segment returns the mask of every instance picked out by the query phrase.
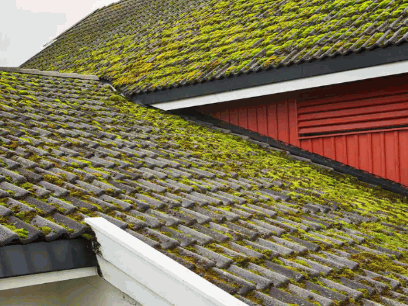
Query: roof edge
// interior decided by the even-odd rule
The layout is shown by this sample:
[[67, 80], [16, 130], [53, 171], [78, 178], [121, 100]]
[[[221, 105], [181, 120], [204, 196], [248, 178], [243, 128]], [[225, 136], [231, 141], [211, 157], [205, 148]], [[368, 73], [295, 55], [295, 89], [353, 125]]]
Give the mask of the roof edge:
[[282, 82], [231, 91], [185, 99], [154, 104], [152, 106], [166, 111], [171, 110], [200, 106], [227, 102], [278, 94], [288, 94], [293, 92], [327, 86], [332, 86], [348, 83], [403, 74], [408, 72], [408, 60], [370, 67], [357, 69], [348, 71], [331, 73], [331, 74], [315, 76], [294, 80], [290, 80]]
[[88, 218], [84, 220], [92, 229], [95, 233], [100, 246], [98, 259], [103, 278], [122, 291], [143, 305], [168, 306], [176, 305], [181, 306], [247, 306], [246, 304], [175, 261], [169, 257], [101, 217]]
[[262, 135], [256, 132], [245, 129], [241, 127], [230, 124], [213, 117], [201, 113], [193, 109], [179, 109], [171, 112], [188, 120], [194, 120], [197, 124], [201, 124], [220, 129], [226, 132], [231, 132], [238, 135], [247, 140], [258, 144], [262, 146], [269, 147], [274, 150], [285, 151], [292, 156], [293, 159], [305, 161], [327, 170], [331, 170], [336, 172], [353, 176], [359, 180], [366, 183], [378, 186], [384, 189], [398, 194], [402, 196], [408, 197], [408, 188], [398, 183], [381, 177], [328, 158], [282, 142], [267, 136]]
[[95, 75], [83, 75], [75, 73], [61, 73], [54, 71], [43, 71], [35, 69], [25, 69], [17, 67], [0, 67], [0, 71], [19, 73], [25, 74], [29, 74], [47, 76], [55, 77], [68, 78], [73, 78], [77, 79], [90, 80], [99, 81], [99, 77]]
[[[128, 98], [135, 103], [146, 105], [156, 105], [160, 103], [166, 103], [173, 102], [185, 99], [205, 98], [211, 95], [215, 95], [228, 94], [235, 91], [247, 89], [256, 90], [256, 87], [273, 85], [278, 86], [285, 82], [292, 81], [321, 76], [325, 76], [341, 72], [345, 72], [404, 61], [408, 61], [408, 43], [396, 46], [392, 46], [343, 55], [338, 55], [320, 60], [313, 60], [309, 62], [303, 62], [298, 64], [243, 74], [230, 77], [216, 79], [200, 83], [192, 84], [141, 94], [133, 94]], [[209, 102], [209, 104], [218, 102]]]
[[[81, 238], [65, 240], [56, 240], [48, 242], [37, 242], [24, 245], [19, 244], [2, 246], [0, 249], [0, 281], [13, 278], [59, 271], [93, 267], [97, 266], [96, 256], [93, 251], [91, 241]], [[42, 256], [31, 256], [36, 253]]]

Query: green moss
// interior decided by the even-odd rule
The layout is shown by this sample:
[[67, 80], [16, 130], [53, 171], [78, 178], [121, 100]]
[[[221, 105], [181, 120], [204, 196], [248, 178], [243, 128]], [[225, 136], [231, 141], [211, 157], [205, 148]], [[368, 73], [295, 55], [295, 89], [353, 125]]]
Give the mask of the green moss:
[[45, 174], [43, 178], [47, 181], [51, 183], [56, 185], [61, 186], [65, 183], [60, 177], [48, 174]]
[[[199, 4], [195, 1], [183, 0], [164, 0], [159, 2], [153, 1], [140, 5], [124, 1], [97, 11], [77, 27], [72, 29], [36, 56], [24, 64], [24, 68], [34, 68], [69, 72], [92, 73], [113, 81], [115, 86], [121, 88], [127, 93], [158, 89], [188, 81], [193, 82], [201, 78], [205, 79], [214, 76], [215, 71], [223, 70], [226, 76], [241, 70], [247, 71], [254, 62], [265, 68], [278, 65], [296, 48], [304, 55], [313, 49], [315, 54], [329, 50], [335, 51], [347, 45], [347, 41], [356, 38], [346, 33], [355, 31], [350, 26], [358, 27], [362, 24], [370, 27], [370, 20], [380, 20], [375, 28], [381, 28], [382, 24], [392, 18], [402, 17], [404, 3], [394, 3], [389, 0], [383, 0], [377, 5], [371, 1], [359, 1], [339, 0], [329, 4], [323, 1], [288, 1], [284, 4], [274, 1], [255, 0], [248, 2], [229, 0], [207, 0]], [[122, 103], [121, 97], [111, 93], [110, 103]], [[371, 35], [365, 32], [362, 42], [369, 40]], [[112, 34], [117, 27], [121, 29], [120, 34]], [[111, 16], [107, 23], [96, 22], [107, 18]], [[397, 27], [391, 29], [390, 35], [395, 34]], [[137, 29], [136, 36], [133, 29]], [[333, 36], [334, 40], [328, 40]]]
[[96, 240], [95, 236], [90, 234], [83, 234], [82, 237], [88, 240], [92, 240], [92, 241]]
[[360, 267], [377, 273], [380, 272], [394, 272], [399, 273], [403, 275], [408, 276], [408, 271], [405, 267], [395, 264], [393, 260], [386, 255], [380, 255], [367, 252], [360, 252], [362, 253], [355, 254], [351, 256], [351, 259], [356, 261], [360, 263]]

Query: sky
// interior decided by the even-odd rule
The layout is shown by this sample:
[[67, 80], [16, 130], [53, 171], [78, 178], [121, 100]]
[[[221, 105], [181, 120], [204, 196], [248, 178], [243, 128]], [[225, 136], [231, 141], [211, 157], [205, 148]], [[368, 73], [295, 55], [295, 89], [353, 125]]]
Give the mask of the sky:
[[86, 16], [95, 10], [102, 7], [118, 1], [119, 0], [0, 0], [0, 67], [17, 67], [43, 49], [43, 46]]

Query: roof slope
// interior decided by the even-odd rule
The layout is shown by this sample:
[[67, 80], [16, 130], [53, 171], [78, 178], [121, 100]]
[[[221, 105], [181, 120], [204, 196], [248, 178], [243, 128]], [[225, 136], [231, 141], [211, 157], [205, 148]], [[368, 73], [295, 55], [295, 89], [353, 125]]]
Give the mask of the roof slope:
[[408, 250], [404, 248], [408, 242], [406, 225], [408, 201], [386, 191], [368, 186], [348, 176], [341, 175], [295, 159], [266, 145], [260, 146], [226, 130], [209, 128], [173, 115], [129, 103], [95, 80], [4, 72], [0, 72], [0, 245], [79, 237], [93, 238], [90, 230], [82, 220], [87, 216], [104, 218], [172, 258], [250, 305], [325, 305], [353, 304], [376, 305], [368, 300], [391, 305], [408, 302]]
[[399, 44], [405, 42], [408, 36], [407, 14], [408, 0], [338, 0], [334, 1], [318, 0], [249, 0], [155, 0], [151, 1], [123, 0], [96, 11], [83, 21], [60, 36], [56, 41], [23, 65], [23, 67], [82, 73], [93, 73], [110, 80], [126, 94], [146, 92], [246, 73], [296, 64], [308, 61]]

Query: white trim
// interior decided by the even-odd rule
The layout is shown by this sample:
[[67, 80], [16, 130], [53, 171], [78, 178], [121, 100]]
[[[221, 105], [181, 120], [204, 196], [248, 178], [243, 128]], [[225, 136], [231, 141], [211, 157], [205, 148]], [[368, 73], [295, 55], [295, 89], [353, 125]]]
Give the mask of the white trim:
[[231, 91], [190, 98], [167, 102], [152, 104], [155, 107], [164, 110], [170, 110], [204, 105], [256, 97], [299, 90], [319, 87], [369, 79], [400, 74], [408, 72], [408, 61], [403, 61], [376, 66], [317, 76], [294, 80], [259, 86]]
[[112, 264], [104, 259], [103, 257], [97, 256], [99, 266], [102, 272], [103, 278], [113, 286], [134, 299], [139, 303], [143, 305], [166, 306], [174, 306], [162, 298], [157, 294], [127, 274], [122, 271]]
[[[96, 234], [97, 240], [101, 246], [100, 249], [103, 259], [101, 267], [103, 276], [107, 272], [107, 279], [112, 285], [119, 284], [117, 288], [124, 292], [143, 305], [211, 306], [247, 306], [247, 305], [165, 255], [106, 220], [102, 218], [85, 218], [85, 222], [90, 225]], [[112, 265], [122, 272], [117, 274], [113, 269], [107, 269]], [[106, 260], [111, 265], [104, 265]], [[134, 293], [131, 288], [136, 289]]]
[[4, 290], [12, 289], [31, 286], [62, 281], [81, 278], [87, 277], [94, 276], [98, 275], [96, 267], [91, 267], [87, 268], [84, 268], [68, 270], [58, 271], [36, 274], [32, 274], [24, 276], [13, 277], [2, 279], [0, 279], [0, 292]]

